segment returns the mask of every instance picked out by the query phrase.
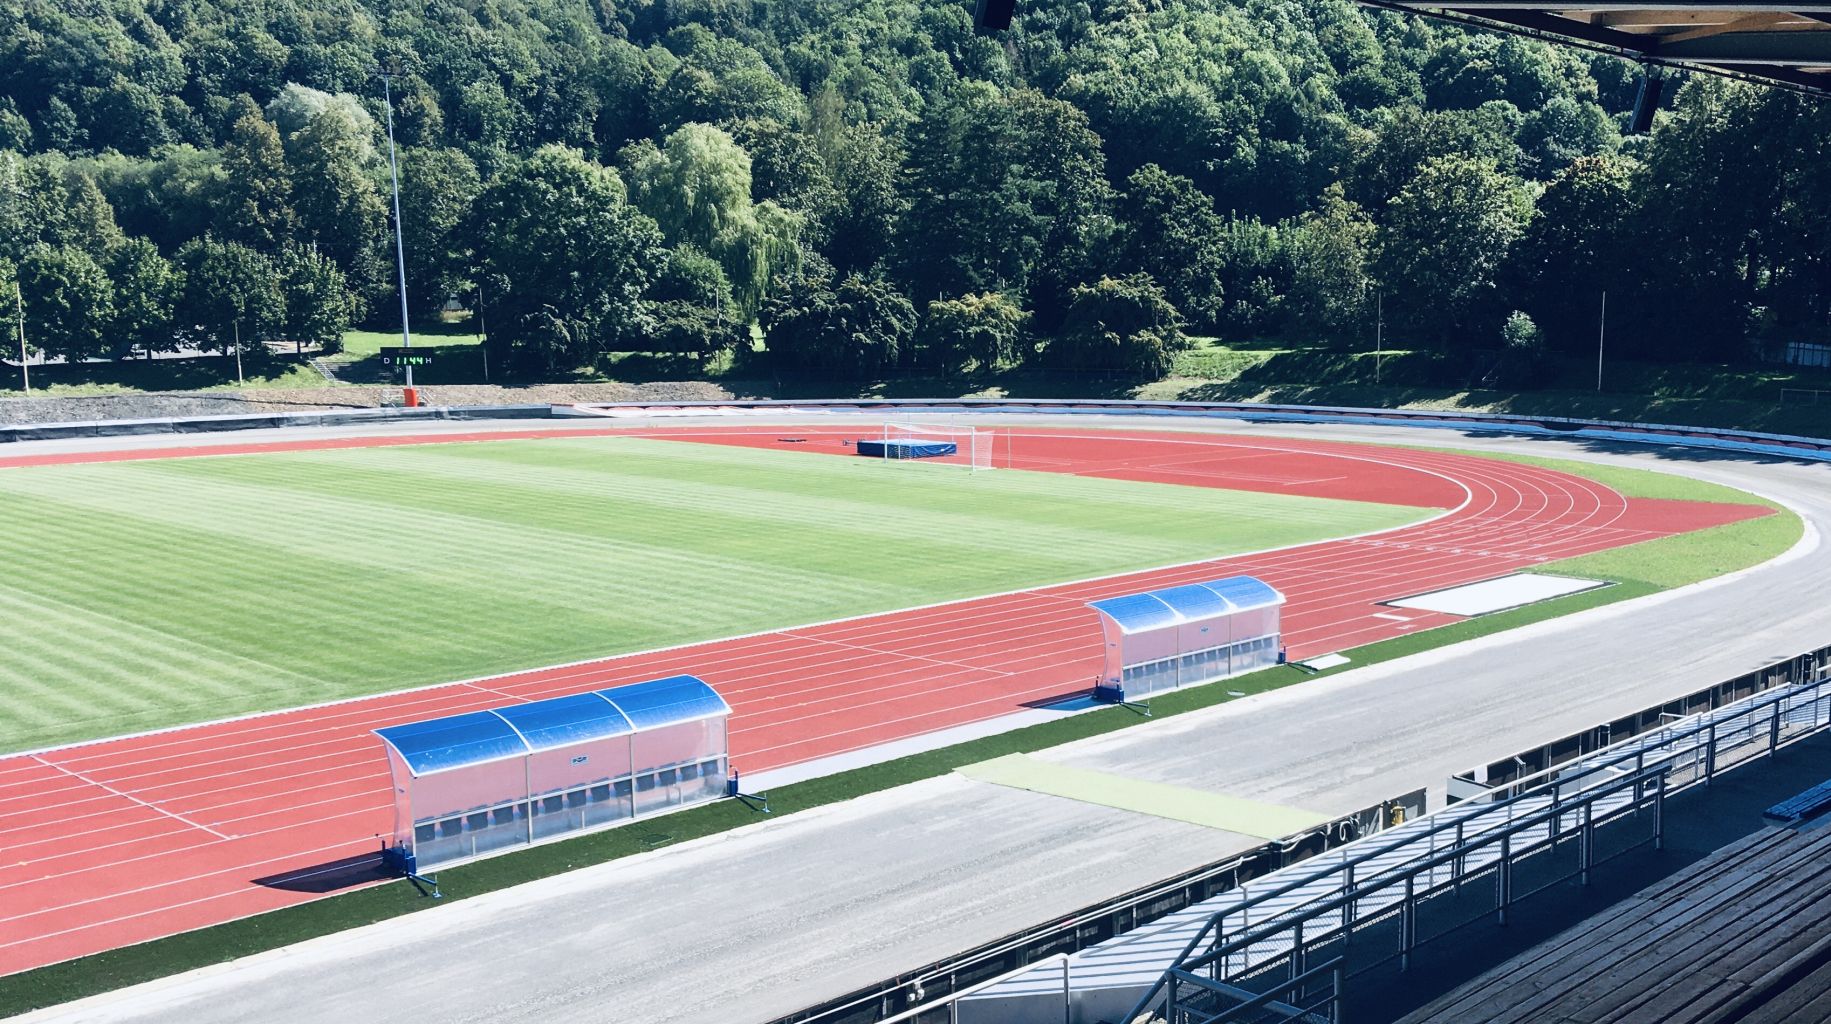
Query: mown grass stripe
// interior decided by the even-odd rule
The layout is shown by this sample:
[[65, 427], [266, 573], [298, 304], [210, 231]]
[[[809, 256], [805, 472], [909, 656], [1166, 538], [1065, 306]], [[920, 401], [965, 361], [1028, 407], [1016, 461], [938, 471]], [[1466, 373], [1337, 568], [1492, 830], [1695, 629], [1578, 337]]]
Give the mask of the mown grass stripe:
[[[0, 692], [0, 749], [15, 749], [615, 654], [1320, 539], [1415, 521], [1429, 510], [1039, 473], [991, 473], [637, 438], [593, 438], [347, 450], [16, 469], [0, 474], [0, 555], [13, 568], [0, 591], [27, 611], [0, 619], [0, 679], [22, 680]], [[35, 648], [30, 636], [52, 631], [69, 651]]]

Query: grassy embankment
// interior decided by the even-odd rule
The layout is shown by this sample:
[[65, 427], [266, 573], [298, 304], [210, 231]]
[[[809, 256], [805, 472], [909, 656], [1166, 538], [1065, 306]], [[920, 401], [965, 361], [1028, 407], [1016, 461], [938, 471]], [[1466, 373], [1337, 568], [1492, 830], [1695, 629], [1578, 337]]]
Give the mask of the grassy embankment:
[[[0, 979], [0, 1016], [103, 992], [429, 908], [434, 905], [406, 883], [390, 883], [235, 922]], [[1550, 564], [1544, 569], [1612, 579], [1617, 585], [1374, 644], [1350, 652], [1355, 668], [1645, 595], [1763, 562], [1789, 549], [1804, 529], [1796, 516], [1782, 510], [1768, 517]], [[443, 872], [448, 898], [461, 899], [737, 828], [760, 820], [753, 811], [731, 800]], [[777, 817], [945, 774], [960, 766], [1012, 753], [1027, 753], [1142, 722], [1130, 709], [1107, 708], [776, 790], [769, 795]], [[1651, 472], [1520, 457], [1596, 478], [1628, 496], [1773, 504], [1732, 489]], [[1187, 713], [1311, 679], [1296, 667], [1282, 667], [1165, 695], [1152, 701], [1157, 718]]]
[[[1761, 366], [1671, 365], [1615, 361], [1605, 365], [1603, 392], [1594, 388], [1594, 364], [1578, 358], [1557, 362], [1543, 386], [1529, 390], [1487, 390], [1443, 384], [1455, 375], [1444, 356], [1399, 348], [1380, 355], [1288, 339], [1232, 341], [1198, 337], [1192, 349], [1177, 355], [1170, 375], [1152, 382], [1031, 368], [959, 378], [913, 375], [868, 382], [774, 377], [763, 358], [723, 356], [706, 366], [694, 356], [616, 352], [595, 366], [553, 376], [560, 382], [709, 380], [740, 398], [890, 397], [1138, 398], [1155, 400], [1238, 401], [1487, 412], [1747, 429], [1831, 437], [1831, 371]], [[319, 386], [328, 383], [308, 364], [279, 360], [251, 368], [247, 385], [236, 384], [232, 361], [211, 358], [35, 368], [33, 381], [67, 395], [159, 390]], [[485, 357], [468, 321], [425, 324], [414, 337], [435, 352], [434, 364], [415, 371], [422, 384], [538, 384], [549, 379], [505, 379], [499, 367], [487, 374]], [[339, 379], [356, 384], [399, 383], [375, 356], [379, 346], [399, 343], [390, 331], [351, 331], [344, 353], [328, 359]], [[2, 367], [0, 388], [18, 387], [17, 367]], [[1782, 390], [1799, 391], [1783, 403]]]

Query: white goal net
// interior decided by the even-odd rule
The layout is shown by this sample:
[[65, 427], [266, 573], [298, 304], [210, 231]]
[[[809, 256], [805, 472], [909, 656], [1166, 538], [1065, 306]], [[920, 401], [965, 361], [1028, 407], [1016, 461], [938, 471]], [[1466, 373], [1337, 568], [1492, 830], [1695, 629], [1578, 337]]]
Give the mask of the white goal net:
[[870, 452], [886, 459], [919, 460], [966, 466], [974, 470], [993, 470], [993, 432], [968, 426], [910, 423], [885, 423], [877, 450]]

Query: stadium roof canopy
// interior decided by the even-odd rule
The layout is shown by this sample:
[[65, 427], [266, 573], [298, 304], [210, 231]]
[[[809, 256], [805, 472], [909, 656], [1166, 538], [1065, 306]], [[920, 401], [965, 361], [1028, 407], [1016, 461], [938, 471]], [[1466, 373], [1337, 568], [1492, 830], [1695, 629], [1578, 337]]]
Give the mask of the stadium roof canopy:
[[1369, 6], [1419, 13], [1527, 35], [1552, 37], [1653, 64], [1699, 69], [1762, 81], [1831, 95], [1831, 2], [1795, 3], [1664, 0], [1455, 0], [1448, 4], [1415, 0], [1362, 0]]
[[397, 752], [415, 777], [537, 753], [546, 750], [730, 714], [730, 707], [713, 688], [695, 676], [680, 675], [602, 690], [377, 729], [376, 734]]

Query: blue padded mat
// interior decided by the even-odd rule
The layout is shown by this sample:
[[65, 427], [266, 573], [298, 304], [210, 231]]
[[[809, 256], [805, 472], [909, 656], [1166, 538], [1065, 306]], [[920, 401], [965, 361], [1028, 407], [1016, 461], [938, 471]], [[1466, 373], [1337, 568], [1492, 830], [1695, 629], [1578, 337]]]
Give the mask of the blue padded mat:
[[932, 458], [949, 456], [957, 454], [957, 446], [954, 442], [924, 441], [908, 439], [870, 440], [860, 439], [856, 447], [858, 455], [881, 458], [898, 459]]

